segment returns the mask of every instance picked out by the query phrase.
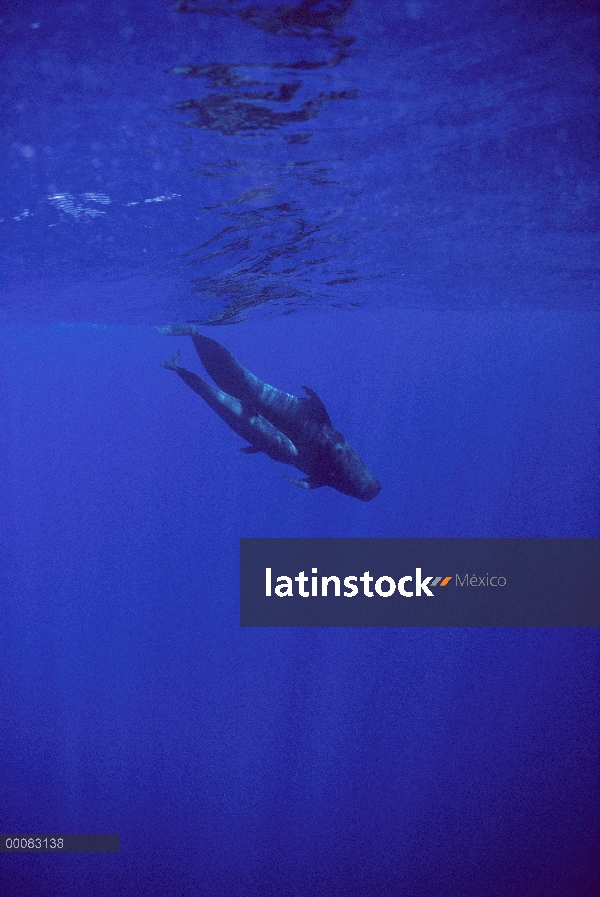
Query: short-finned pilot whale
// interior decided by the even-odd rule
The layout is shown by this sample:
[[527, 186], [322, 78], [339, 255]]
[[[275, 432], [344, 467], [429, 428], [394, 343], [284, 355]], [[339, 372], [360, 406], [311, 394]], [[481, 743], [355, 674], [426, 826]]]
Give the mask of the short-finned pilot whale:
[[251, 444], [240, 450], [249, 454], [263, 452], [275, 460], [292, 465], [307, 475], [303, 480], [285, 478], [295, 485], [308, 489], [329, 486], [347, 495], [366, 501], [373, 499], [380, 491], [380, 484], [342, 434], [332, 426], [327, 410], [315, 392], [308, 387], [303, 387], [307, 397], [297, 397], [282, 391], [260, 380], [238, 362], [231, 353], [216, 341], [203, 335], [193, 325], [174, 325], [157, 328], [162, 334], [178, 336], [191, 336], [200, 360], [216, 387], [179, 365], [179, 351], [171, 361], [163, 362], [163, 366], [176, 372], [239, 435]]

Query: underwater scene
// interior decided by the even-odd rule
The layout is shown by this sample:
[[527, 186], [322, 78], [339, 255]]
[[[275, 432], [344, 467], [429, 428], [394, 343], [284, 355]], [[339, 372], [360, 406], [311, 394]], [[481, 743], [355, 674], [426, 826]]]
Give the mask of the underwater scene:
[[44, 854], [0, 850], [1, 897], [369, 897], [596, 897], [600, 892], [600, 637], [596, 628], [264, 628], [240, 626], [240, 538], [600, 538], [600, 217], [598, 9], [594, 0], [50, 0], [0, 4], [0, 608], [0, 828], [4, 835], [119, 833], [119, 852]]

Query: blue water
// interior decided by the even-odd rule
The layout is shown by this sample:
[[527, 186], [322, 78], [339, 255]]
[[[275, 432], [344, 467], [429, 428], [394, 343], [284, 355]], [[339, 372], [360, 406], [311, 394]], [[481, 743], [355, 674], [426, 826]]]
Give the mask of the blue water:
[[[0, 579], [0, 829], [5, 832], [119, 832], [119, 855], [0, 856], [1, 897], [388, 895], [415, 897], [595, 897], [599, 893], [600, 643], [595, 630], [240, 630], [239, 623], [239, 537], [600, 537], [600, 342], [598, 230], [597, 11], [593, 2], [304, 2], [90, 3], [28, 3], [0, 7], [0, 136], [4, 172], [0, 212]], [[164, 337], [151, 325], [198, 320], [258, 377], [296, 394], [309, 384], [383, 485], [368, 505], [328, 489], [296, 490], [269, 457], [237, 453], [241, 440], [161, 363], [180, 347], [185, 367], [201, 372], [189, 339]]]

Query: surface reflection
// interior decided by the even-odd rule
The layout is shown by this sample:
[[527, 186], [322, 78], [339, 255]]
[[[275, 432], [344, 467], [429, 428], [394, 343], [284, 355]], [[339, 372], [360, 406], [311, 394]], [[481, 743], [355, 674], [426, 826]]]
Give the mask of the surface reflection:
[[[225, 217], [227, 224], [183, 256], [183, 264], [198, 266], [203, 272], [193, 279], [193, 290], [211, 304], [211, 313], [195, 320], [205, 323], [232, 323], [243, 318], [244, 311], [271, 302], [279, 313], [291, 313], [303, 305], [323, 299], [322, 288], [359, 279], [349, 262], [336, 265], [341, 242], [348, 242], [330, 225], [342, 215], [347, 198], [334, 193], [346, 193], [342, 180], [332, 170], [342, 162], [301, 159], [280, 162], [266, 138], [277, 132], [284, 146], [306, 146], [314, 135], [315, 120], [328, 104], [355, 99], [359, 92], [354, 88], [331, 90], [324, 74], [347, 59], [356, 38], [341, 33], [344, 17], [353, 1], [320, 2], [313, 0], [272, 8], [235, 2], [212, 6], [185, 2], [176, 3], [176, 11], [216, 17], [227, 16], [267, 33], [295, 39], [291, 50], [299, 54], [294, 61], [245, 62], [220, 61], [172, 67], [167, 73], [200, 81], [206, 93], [185, 99], [172, 105], [176, 112], [190, 114], [184, 123], [189, 127], [215, 132], [225, 138], [239, 138], [231, 145], [232, 159], [198, 165], [197, 176], [224, 179], [222, 194], [227, 194], [228, 184], [241, 178], [258, 186], [236, 193], [230, 200], [202, 207], [203, 211]], [[239, 158], [246, 150], [244, 138], [263, 138], [259, 160]], [[309, 192], [317, 188], [321, 194], [308, 206]], [[214, 312], [215, 299], [222, 308]]]

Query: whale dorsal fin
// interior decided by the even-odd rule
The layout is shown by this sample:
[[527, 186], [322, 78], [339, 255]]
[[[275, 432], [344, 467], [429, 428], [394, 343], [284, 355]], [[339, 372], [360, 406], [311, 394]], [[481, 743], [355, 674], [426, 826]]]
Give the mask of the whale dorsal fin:
[[304, 400], [308, 403], [308, 416], [313, 420], [322, 424], [331, 424], [329, 415], [323, 403], [314, 390], [307, 386], [303, 386], [304, 391], [307, 393], [308, 399]]

